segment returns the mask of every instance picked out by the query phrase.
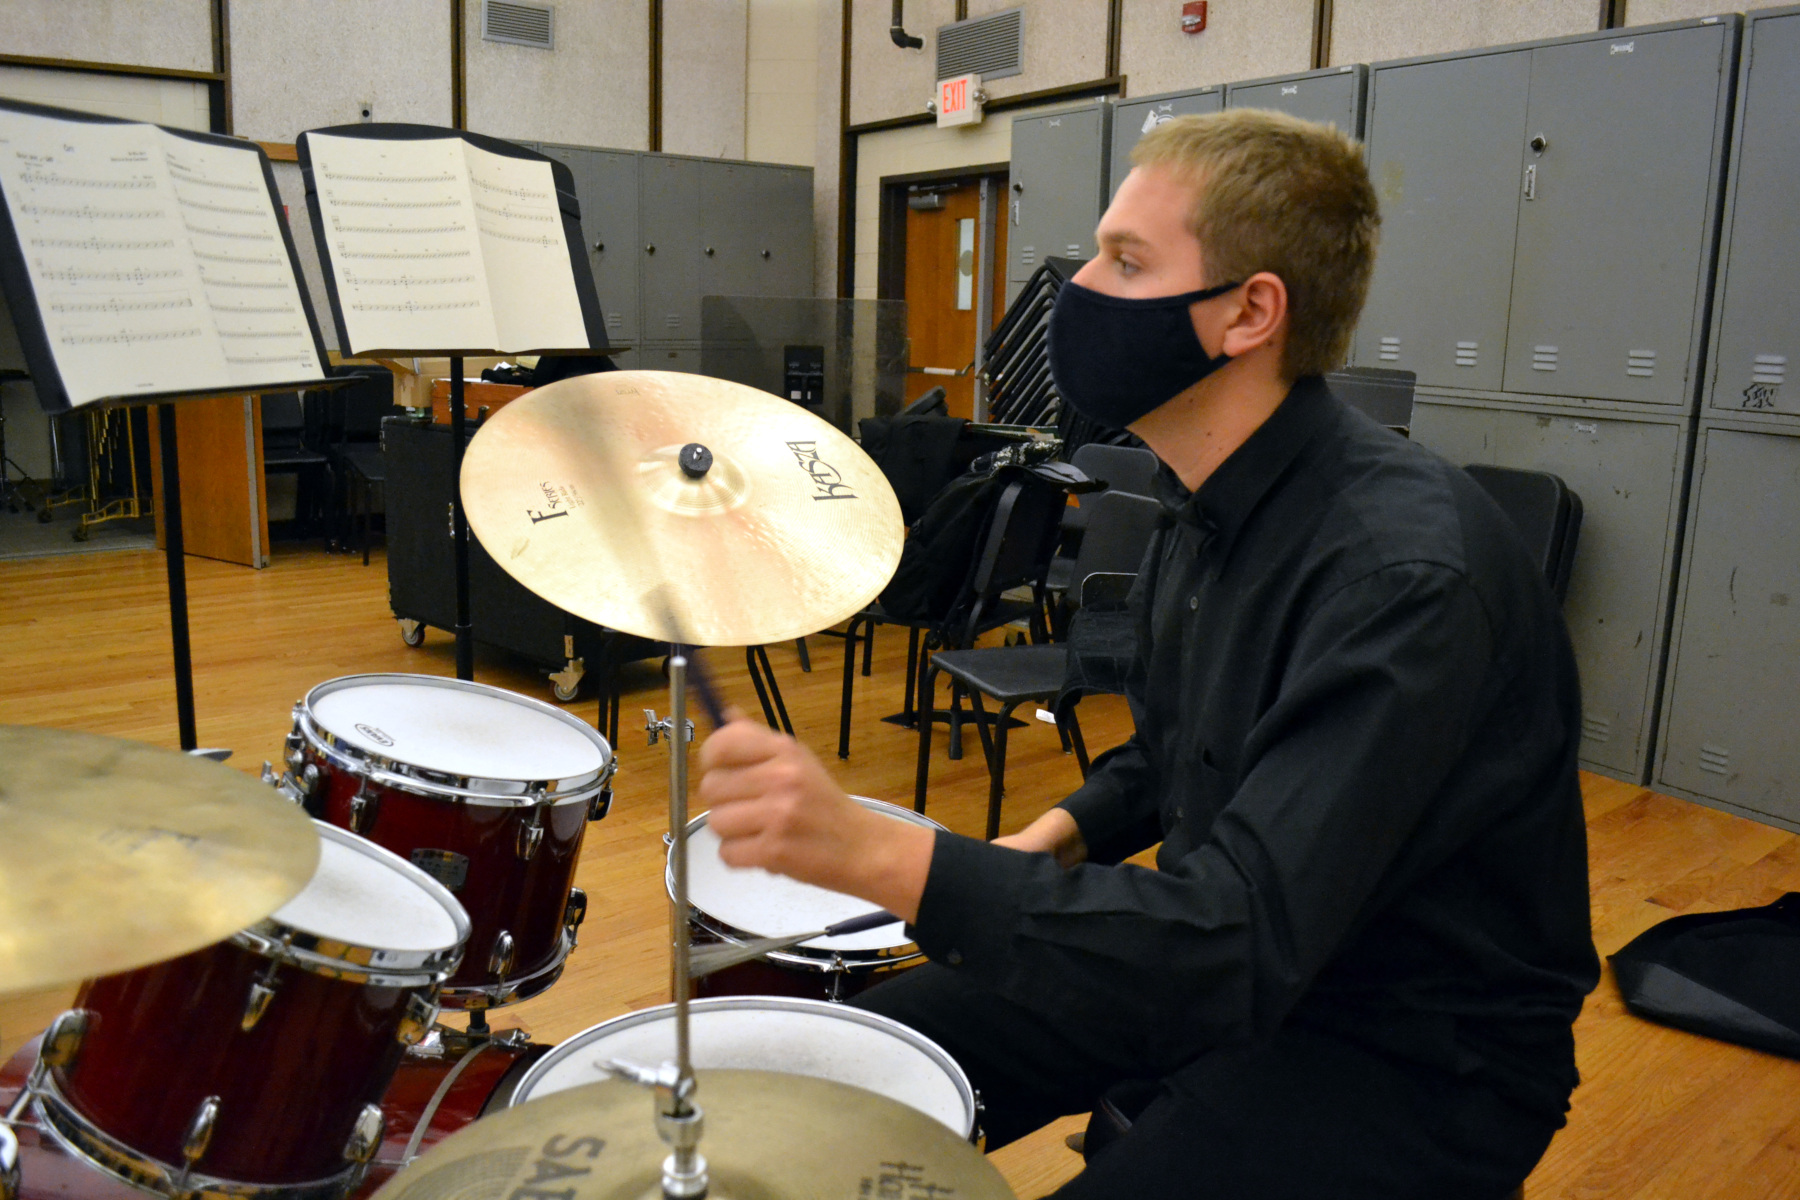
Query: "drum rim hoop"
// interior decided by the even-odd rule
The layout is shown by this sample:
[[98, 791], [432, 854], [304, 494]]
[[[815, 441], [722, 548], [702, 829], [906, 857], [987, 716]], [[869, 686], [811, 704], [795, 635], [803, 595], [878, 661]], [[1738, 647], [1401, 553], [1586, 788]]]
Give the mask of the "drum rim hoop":
[[[786, 996], [729, 996], [691, 1000], [690, 1009], [697, 1013], [709, 1011], [802, 1011], [878, 1030], [920, 1051], [945, 1071], [963, 1100], [967, 1124], [964, 1135], [973, 1138], [981, 1117], [981, 1103], [971, 1080], [957, 1061], [940, 1044], [916, 1030], [882, 1014], [833, 1002]], [[585, 1028], [560, 1042], [538, 1059], [520, 1080], [507, 1107], [516, 1107], [530, 1100], [532, 1089], [554, 1065], [581, 1051], [590, 1035], [607, 1028], [628, 1028], [650, 1022], [675, 1010], [672, 1003], [632, 1011]], [[567, 1046], [569, 1055], [561, 1055]]]
[[[441, 1009], [459, 1012], [500, 1008], [529, 999], [539, 994], [558, 981], [576, 944], [575, 939], [565, 930], [560, 935], [554, 956], [542, 967], [529, 974], [509, 978], [496, 984], [446, 986], [442, 988], [438, 1000]], [[488, 1003], [478, 1005], [465, 1002], [479, 997], [487, 997]]]
[[[909, 941], [890, 946], [857, 950], [810, 948], [803, 945], [767, 954], [763, 958], [783, 965], [823, 974], [865, 972], [910, 961], [924, 955], [916, 943]], [[727, 941], [745, 943], [776, 935], [740, 929], [693, 904], [690, 894], [689, 917], [706, 931]], [[851, 795], [852, 800], [875, 811], [890, 810], [909, 822], [949, 833], [946, 827], [921, 813], [871, 797]], [[665, 860], [665, 887], [672, 901], [675, 897], [671, 846]], [[686, 828], [689, 838], [705, 825], [710, 809], [691, 818]]]
[[[501, 807], [532, 806], [589, 799], [608, 785], [618, 766], [610, 744], [599, 732], [568, 712], [527, 696], [488, 685], [445, 677], [393, 672], [344, 675], [318, 683], [294, 707], [295, 728], [319, 753], [343, 768], [379, 784], [435, 799], [449, 799]], [[377, 683], [397, 683], [499, 697], [555, 720], [584, 737], [600, 752], [601, 765], [593, 771], [561, 779], [535, 780], [488, 776], [464, 776], [378, 755], [350, 743], [324, 726], [315, 714], [316, 701], [338, 690]], [[495, 792], [478, 788], [477, 783], [516, 786], [518, 791]]]
[[473, 928], [467, 909], [443, 885], [409, 861], [369, 839], [315, 818], [311, 822], [321, 839], [337, 843], [414, 883], [445, 911], [457, 934], [451, 946], [405, 951], [357, 943], [293, 926], [272, 914], [226, 940], [254, 954], [312, 973], [370, 986], [423, 987], [441, 983], [459, 966]]
[[93, 1122], [61, 1091], [53, 1071], [40, 1067], [32, 1073], [33, 1109], [39, 1118], [38, 1127], [49, 1132], [53, 1140], [75, 1158], [124, 1183], [173, 1200], [328, 1200], [345, 1194], [347, 1180], [356, 1170], [354, 1164], [326, 1179], [288, 1184], [271, 1184], [227, 1179], [189, 1172], [180, 1187], [175, 1186], [181, 1169], [131, 1147]]

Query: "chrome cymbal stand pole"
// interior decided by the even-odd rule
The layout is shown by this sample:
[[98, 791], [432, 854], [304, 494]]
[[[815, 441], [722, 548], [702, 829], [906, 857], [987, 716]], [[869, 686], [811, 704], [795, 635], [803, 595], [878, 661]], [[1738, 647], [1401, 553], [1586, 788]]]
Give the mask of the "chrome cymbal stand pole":
[[689, 1008], [691, 996], [687, 842], [689, 734], [686, 707], [688, 662], [682, 647], [675, 646], [669, 660], [670, 712], [671, 726], [669, 803], [675, 897], [670, 911], [673, 940], [673, 996], [675, 1007], [676, 1054], [674, 1087], [660, 1111], [659, 1131], [673, 1151], [663, 1165], [663, 1190], [668, 1200], [695, 1200], [706, 1195], [708, 1184], [706, 1161], [698, 1150], [703, 1118], [701, 1110], [693, 1104], [694, 1080], [691, 1058]]

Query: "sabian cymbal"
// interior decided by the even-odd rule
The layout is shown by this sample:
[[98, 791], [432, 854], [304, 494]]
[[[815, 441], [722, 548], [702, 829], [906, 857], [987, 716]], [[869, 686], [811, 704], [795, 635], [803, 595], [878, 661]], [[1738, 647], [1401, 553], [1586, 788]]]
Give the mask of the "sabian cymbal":
[[[709, 1200], [850, 1200], [857, 1197], [949, 1197], [971, 1200], [1014, 1196], [998, 1172], [976, 1149], [933, 1118], [874, 1092], [812, 1077], [745, 1070], [697, 1071], [697, 1101], [705, 1117], [700, 1148], [710, 1175]], [[480, 1119], [435, 1146], [376, 1192], [377, 1200], [501, 1200], [513, 1196], [555, 1196], [560, 1200], [661, 1200], [661, 1165], [668, 1152], [654, 1129], [652, 1096], [632, 1084], [610, 1080], [556, 1093]]]
[[82, 733], [18, 726], [0, 726], [0, 994], [20, 993], [155, 962], [218, 942], [273, 912], [307, 885], [319, 860], [318, 836], [304, 813], [257, 780], [215, 762], [143, 744]]
[[[879, 468], [848, 437], [796, 404], [738, 383], [673, 372], [619, 371], [570, 378], [529, 392], [488, 419], [468, 448], [460, 488], [471, 528], [494, 560], [535, 595], [598, 624], [658, 640], [720, 645], [773, 643], [818, 631], [855, 614], [886, 586], [899, 560], [904, 530], [897, 499]], [[690, 443], [710, 451], [711, 464], [678, 461]]]

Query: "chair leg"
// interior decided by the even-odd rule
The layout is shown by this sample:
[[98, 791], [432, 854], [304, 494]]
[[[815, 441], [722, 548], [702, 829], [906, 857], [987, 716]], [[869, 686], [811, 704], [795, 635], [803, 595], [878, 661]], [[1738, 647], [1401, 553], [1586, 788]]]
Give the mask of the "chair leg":
[[999, 815], [1004, 792], [1004, 785], [1009, 722], [1015, 705], [1005, 705], [1000, 710], [993, 737], [994, 751], [990, 766], [990, 778], [989, 801], [986, 832], [986, 839], [991, 841], [999, 835]]
[[795, 639], [795, 646], [801, 668], [804, 673], [811, 673], [812, 668], [809, 650], [806, 638], [803, 636]]
[[870, 618], [866, 625], [861, 672], [864, 677], [871, 676], [872, 649], [874, 634], [877, 622]]
[[370, 539], [372, 516], [373, 482], [365, 478], [362, 485], [362, 506], [361, 541], [362, 564], [366, 567], [370, 564]]
[[766, 647], [758, 646], [756, 650], [780, 723], [781, 730], [791, 737], [794, 737], [794, 729], [784, 702], [782, 691], [767, 654]]
[[[915, 811], [922, 814], [925, 810], [933, 723], [929, 720], [918, 720], [919, 742], [915, 784]], [[934, 667], [926, 672], [920, 688], [928, 698], [934, 689], [936, 672]]]
[[960, 761], [963, 756], [963, 725], [962, 698], [964, 690], [961, 684], [952, 680], [950, 709], [948, 718], [949, 732], [948, 758], [953, 761]]
[[990, 724], [982, 695], [977, 689], [969, 689], [969, 694], [980, 744], [990, 773], [993, 769], [993, 758], [995, 751], [995, 742], [990, 730]]
[[907, 669], [905, 685], [906, 694], [903, 715], [909, 723], [916, 718], [915, 692], [922, 689], [922, 683], [919, 677], [922, 660], [920, 644], [921, 631], [916, 628], [910, 628], [909, 635]]
[[793, 732], [767, 659], [766, 650], [760, 646], [746, 647], [746, 661], [748, 670], [769, 727], [786, 732], [791, 736]]
[[1072, 747], [1082, 776], [1084, 780], [1088, 777], [1090, 766], [1088, 754], [1073, 703], [1062, 716], [1060, 723]]
[[838, 746], [838, 756], [842, 761], [849, 758], [849, 735], [853, 693], [853, 678], [856, 657], [857, 629], [861, 622], [859, 618], [853, 616], [845, 627], [845, 658], [843, 671]]

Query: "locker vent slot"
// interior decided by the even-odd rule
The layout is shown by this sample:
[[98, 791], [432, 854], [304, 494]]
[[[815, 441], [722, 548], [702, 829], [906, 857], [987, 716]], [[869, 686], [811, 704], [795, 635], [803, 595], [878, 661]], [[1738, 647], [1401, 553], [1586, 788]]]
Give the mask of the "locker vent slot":
[[1784, 383], [1785, 375], [1786, 356], [1780, 355], [1764, 354], [1754, 356], [1752, 371], [1752, 382], [1758, 384], [1780, 385]]
[[1582, 722], [1582, 736], [1584, 740], [1602, 744], [1610, 741], [1611, 731], [1611, 722], [1609, 718], [1584, 714]]
[[942, 80], [968, 73], [978, 74], [985, 80], [1015, 76], [1022, 73], [1023, 8], [1013, 8], [982, 17], [940, 26], [937, 31], [936, 78]]
[[1380, 339], [1378, 354], [1378, 358], [1383, 361], [1397, 361], [1400, 357], [1400, 351], [1401, 339], [1396, 336], [1385, 336]]
[[509, 0], [484, 0], [482, 11], [482, 36], [484, 40], [551, 50], [554, 46], [554, 7], [549, 5], [513, 2]]
[[1036, 254], [1034, 246], [1021, 246], [1020, 251], [1020, 261], [1022, 266], [1033, 266], [1036, 262]]
[[1702, 743], [1700, 750], [1698, 765], [1700, 770], [1719, 775], [1729, 775], [1730, 755], [1727, 748], [1708, 743]]
[[1477, 366], [1478, 350], [1478, 343], [1474, 341], [1460, 341], [1455, 344], [1455, 365], [1459, 367], [1473, 367]]
[[1556, 371], [1558, 364], [1559, 347], [1553, 345], [1537, 345], [1533, 347], [1532, 369], [1539, 371]]
[[615, 312], [605, 313], [605, 321], [606, 325], [609, 330], [618, 330], [622, 329], [622, 314]]
[[1626, 375], [1636, 377], [1653, 377], [1657, 355], [1655, 350], [1628, 350]]
[[681, 317], [677, 314], [665, 314], [665, 327], [673, 329], [680, 328], [681, 324]]
[[1074, 259], [1079, 259], [1084, 257], [1081, 245], [1077, 244], [1069, 244], [1065, 247], [1066, 257]]

